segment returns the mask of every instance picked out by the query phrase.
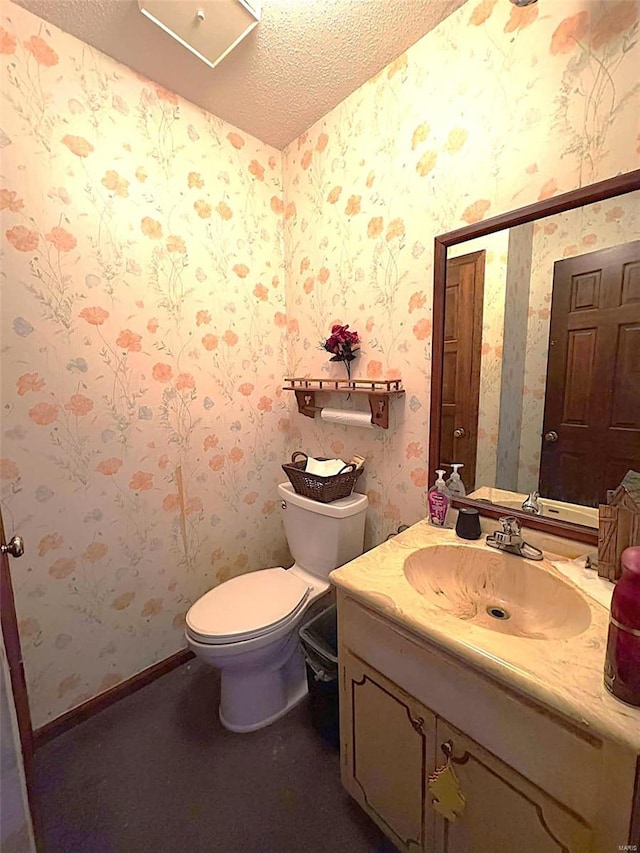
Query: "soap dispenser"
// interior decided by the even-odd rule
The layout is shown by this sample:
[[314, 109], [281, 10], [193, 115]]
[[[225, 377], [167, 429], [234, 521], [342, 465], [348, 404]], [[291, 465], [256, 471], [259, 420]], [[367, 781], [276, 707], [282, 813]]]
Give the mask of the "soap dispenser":
[[447, 480], [446, 484], [450, 492], [453, 497], [462, 497], [466, 496], [466, 490], [458, 469], [464, 467], [463, 463], [451, 463], [452, 471], [453, 471], [450, 478]]
[[438, 476], [434, 485], [429, 489], [428, 496], [428, 502], [429, 518], [432, 524], [445, 528], [449, 508], [451, 503], [451, 496], [444, 479], [445, 471], [438, 469], [436, 472]]

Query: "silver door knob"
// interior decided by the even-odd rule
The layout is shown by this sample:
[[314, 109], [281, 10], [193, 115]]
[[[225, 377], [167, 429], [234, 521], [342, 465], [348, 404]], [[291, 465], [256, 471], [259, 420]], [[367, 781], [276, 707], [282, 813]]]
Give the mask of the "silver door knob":
[[552, 430], [544, 434], [544, 440], [549, 443], [553, 443], [557, 441], [558, 440], [558, 436], [557, 432]]
[[466, 433], [464, 428], [455, 428], [453, 432], [454, 437], [458, 438], [462, 438], [465, 437]]
[[0, 545], [0, 552], [4, 555], [10, 555], [17, 558], [24, 554], [24, 539], [20, 536], [17, 535], [12, 537], [9, 543]]

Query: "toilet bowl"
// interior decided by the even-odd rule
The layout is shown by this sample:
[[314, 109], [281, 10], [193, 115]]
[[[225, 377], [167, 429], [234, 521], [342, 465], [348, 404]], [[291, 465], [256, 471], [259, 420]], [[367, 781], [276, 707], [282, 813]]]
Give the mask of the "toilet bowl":
[[295, 563], [290, 569], [276, 567], [254, 571], [228, 580], [208, 592], [192, 605], [186, 616], [186, 638], [189, 646], [198, 658], [221, 671], [219, 717], [224, 727], [235, 732], [250, 732], [268, 725], [284, 715], [305, 697], [307, 690], [306, 667], [298, 639], [298, 629], [310, 605], [330, 589], [329, 572], [362, 553], [367, 497], [358, 493], [326, 505], [297, 494], [288, 482], [277, 486], [286, 534]]

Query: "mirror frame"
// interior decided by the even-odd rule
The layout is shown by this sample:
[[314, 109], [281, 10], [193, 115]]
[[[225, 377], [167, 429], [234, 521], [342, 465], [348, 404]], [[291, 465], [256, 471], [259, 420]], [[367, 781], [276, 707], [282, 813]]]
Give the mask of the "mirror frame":
[[[438, 466], [440, 448], [444, 336], [447, 247], [530, 222], [635, 191], [640, 190], [640, 169], [633, 171], [519, 208], [467, 226], [436, 236], [434, 243], [434, 277], [429, 451], [429, 483], [434, 482]], [[507, 514], [518, 518], [523, 526], [594, 545], [598, 543], [598, 530], [568, 522], [535, 516], [521, 511], [502, 508], [468, 498], [454, 498], [452, 503], [455, 508], [467, 506], [476, 508], [481, 516], [498, 518]]]

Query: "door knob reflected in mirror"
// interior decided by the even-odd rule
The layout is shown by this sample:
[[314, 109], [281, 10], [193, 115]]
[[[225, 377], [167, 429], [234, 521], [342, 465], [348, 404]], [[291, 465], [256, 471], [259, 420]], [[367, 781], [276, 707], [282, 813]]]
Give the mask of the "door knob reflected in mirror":
[[9, 543], [0, 545], [0, 552], [4, 555], [10, 555], [17, 558], [24, 554], [24, 539], [20, 536], [13, 536]]
[[465, 437], [466, 433], [464, 429], [465, 428], [455, 428], [453, 432], [454, 437], [458, 438], [462, 438]]
[[557, 432], [552, 430], [544, 434], [544, 440], [549, 443], [553, 443], [557, 441], [558, 440], [558, 436]]

